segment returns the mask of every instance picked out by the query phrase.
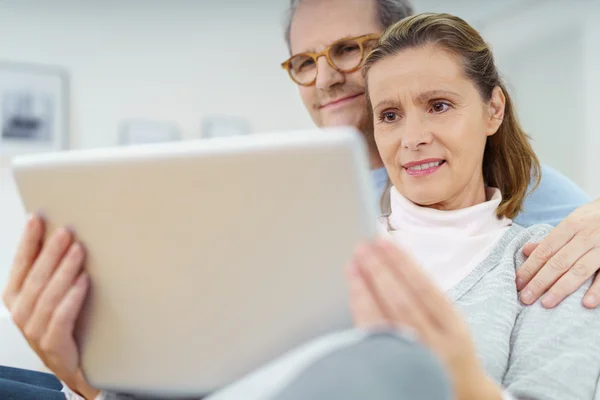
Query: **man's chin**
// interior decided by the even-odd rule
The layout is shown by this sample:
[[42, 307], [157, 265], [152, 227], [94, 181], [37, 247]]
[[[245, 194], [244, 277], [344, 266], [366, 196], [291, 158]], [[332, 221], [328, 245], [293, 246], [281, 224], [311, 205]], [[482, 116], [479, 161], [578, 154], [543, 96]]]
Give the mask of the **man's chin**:
[[323, 120], [323, 127], [354, 127], [360, 130], [360, 118], [357, 118], [357, 114], [350, 116], [338, 115], [334, 115], [326, 116]]

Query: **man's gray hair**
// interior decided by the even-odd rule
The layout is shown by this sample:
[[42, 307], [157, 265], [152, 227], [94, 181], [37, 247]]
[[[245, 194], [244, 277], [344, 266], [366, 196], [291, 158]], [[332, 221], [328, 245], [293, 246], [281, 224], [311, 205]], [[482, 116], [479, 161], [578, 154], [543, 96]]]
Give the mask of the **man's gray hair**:
[[[413, 14], [413, 9], [409, 0], [373, 0], [376, 1], [377, 7], [378, 19], [381, 26], [384, 30], [396, 22]], [[290, 6], [288, 10], [285, 28], [285, 39], [289, 50], [291, 51], [291, 41], [290, 36], [292, 20], [296, 10], [302, 0], [290, 0]]]

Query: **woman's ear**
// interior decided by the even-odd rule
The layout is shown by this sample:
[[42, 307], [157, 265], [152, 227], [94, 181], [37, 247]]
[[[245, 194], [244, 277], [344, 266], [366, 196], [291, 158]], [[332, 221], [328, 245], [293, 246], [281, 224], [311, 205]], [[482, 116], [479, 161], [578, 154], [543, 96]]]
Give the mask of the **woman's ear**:
[[490, 101], [488, 106], [489, 112], [488, 128], [486, 132], [487, 136], [491, 136], [495, 134], [498, 130], [503, 121], [504, 117], [505, 108], [506, 100], [505, 96], [502, 90], [498, 85], [493, 90]]

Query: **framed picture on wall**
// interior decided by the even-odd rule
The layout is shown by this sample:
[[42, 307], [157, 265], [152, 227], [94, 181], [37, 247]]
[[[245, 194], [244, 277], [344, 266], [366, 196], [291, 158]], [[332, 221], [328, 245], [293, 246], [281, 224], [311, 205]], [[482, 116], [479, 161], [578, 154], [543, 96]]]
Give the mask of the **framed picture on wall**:
[[249, 121], [244, 118], [237, 116], [209, 116], [203, 119], [201, 129], [201, 137], [206, 138], [226, 137], [233, 136], [246, 135], [251, 132]]
[[181, 135], [179, 127], [175, 123], [164, 121], [140, 120], [128, 120], [121, 123], [119, 131], [119, 145], [131, 145], [156, 143], [176, 141], [181, 139]]
[[25, 153], [58, 151], [68, 147], [68, 73], [60, 67], [55, 67], [6, 62], [0, 62], [0, 157], [10, 157]]

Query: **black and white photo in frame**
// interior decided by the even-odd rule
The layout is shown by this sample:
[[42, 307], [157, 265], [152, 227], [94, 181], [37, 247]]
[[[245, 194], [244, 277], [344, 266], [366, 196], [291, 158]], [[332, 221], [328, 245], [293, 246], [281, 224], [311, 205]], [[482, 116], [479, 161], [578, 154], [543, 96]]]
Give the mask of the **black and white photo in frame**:
[[247, 135], [251, 133], [251, 127], [249, 122], [247, 119], [240, 116], [228, 115], [211, 115], [206, 117], [202, 120], [201, 133], [201, 138], [211, 138], [226, 137]]
[[37, 152], [46, 152], [62, 150], [66, 148], [68, 143], [68, 119], [67, 115], [68, 81], [66, 72], [60, 68], [17, 63], [0, 62], [0, 155], [11, 157], [16, 155]]
[[137, 119], [122, 121], [119, 131], [119, 145], [127, 146], [132, 145], [169, 142], [181, 140], [181, 132], [179, 126], [172, 122], [168, 121], [160, 121]]

